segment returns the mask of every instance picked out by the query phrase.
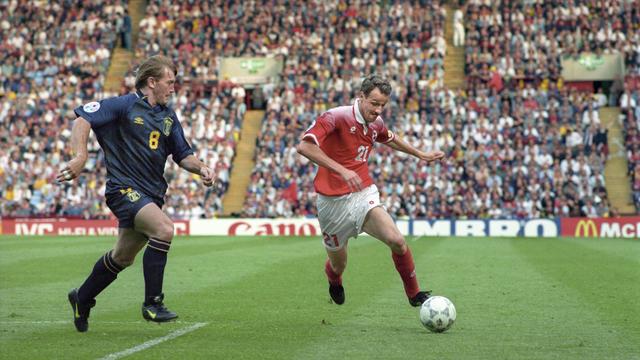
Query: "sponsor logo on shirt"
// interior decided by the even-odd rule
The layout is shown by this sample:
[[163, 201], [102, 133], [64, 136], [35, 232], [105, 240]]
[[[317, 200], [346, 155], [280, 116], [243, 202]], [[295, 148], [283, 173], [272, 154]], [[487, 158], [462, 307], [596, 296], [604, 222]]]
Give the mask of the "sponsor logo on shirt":
[[353, 125], [350, 129], [350, 133], [353, 134], [357, 133], [356, 132], [356, 127], [354, 126]]
[[142, 117], [135, 117], [134, 119], [134, 123], [138, 125], [144, 125], [144, 121]]

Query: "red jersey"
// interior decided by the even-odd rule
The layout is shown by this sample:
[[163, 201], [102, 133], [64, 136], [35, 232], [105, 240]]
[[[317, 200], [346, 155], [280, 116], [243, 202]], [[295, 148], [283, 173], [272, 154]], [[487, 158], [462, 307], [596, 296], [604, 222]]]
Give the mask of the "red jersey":
[[[372, 123], [367, 124], [361, 115], [356, 102], [353, 106], [343, 106], [331, 109], [319, 116], [304, 134], [301, 139], [316, 143], [326, 155], [346, 168], [356, 172], [363, 181], [362, 186], [364, 188], [374, 183], [368, 171], [368, 159], [373, 147], [374, 142], [387, 143], [393, 140], [395, 136], [385, 125], [383, 120], [379, 117]], [[337, 196], [347, 194], [351, 192], [348, 185], [339, 174], [320, 166], [314, 180], [315, 192], [327, 196]]]

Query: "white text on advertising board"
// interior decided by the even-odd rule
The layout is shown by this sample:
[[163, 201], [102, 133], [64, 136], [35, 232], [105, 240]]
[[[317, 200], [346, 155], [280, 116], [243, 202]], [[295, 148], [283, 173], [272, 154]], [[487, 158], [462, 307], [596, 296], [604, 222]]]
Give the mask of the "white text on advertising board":
[[558, 225], [554, 220], [546, 219], [534, 219], [530, 220], [437, 220], [433, 221], [423, 220], [417, 220], [413, 221], [413, 230], [411, 235], [418, 236], [473, 236], [514, 237], [518, 236], [533, 237], [554, 237], [558, 236]]

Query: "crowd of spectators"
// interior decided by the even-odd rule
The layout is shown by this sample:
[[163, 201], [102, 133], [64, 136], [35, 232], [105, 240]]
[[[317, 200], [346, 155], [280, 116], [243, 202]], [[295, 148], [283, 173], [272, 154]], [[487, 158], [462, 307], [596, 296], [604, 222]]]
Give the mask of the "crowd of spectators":
[[[389, 78], [394, 89], [383, 116], [391, 130], [422, 149], [441, 149], [447, 153], [447, 161], [430, 166], [379, 145], [368, 163], [385, 205], [394, 217], [465, 218], [518, 218], [564, 216], [606, 216], [613, 212], [605, 192], [603, 170], [608, 153], [607, 130], [600, 122], [597, 109], [610, 103], [604, 93], [589, 94], [566, 87], [559, 75], [561, 56], [572, 56], [585, 49], [603, 53], [623, 51], [629, 71], [638, 73], [638, 9], [624, 1], [577, 1], [561, 2], [469, 1], [464, 12], [467, 88], [454, 90], [443, 87], [445, 46], [444, 34], [446, 12], [437, 0], [381, 2], [319, 1], [213, 1], [173, 3], [159, 0], [149, 1], [134, 48], [135, 59], [119, 93], [132, 92], [137, 64], [148, 56], [161, 53], [172, 58], [178, 66], [177, 91], [172, 104], [197, 155], [217, 171], [220, 185], [209, 190], [201, 186], [199, 179], [168, 162], [166, 174], [170, 184], [165, 208], [173, 218], [211, 217], [220, 215], [247, 101], [244, 88], [219, 75], [223, 56], [264, 56], [284, 58], [284, 73], [259, 89], [266, 99], [266, 113], [256, 145], [255, 162], [242, 215], [250, 217], [296, 217], [315, 216], [314, 165], [294, 151], [300, 135], [320, 113], [332, 107], [353, 103], [364, 75], [375, 72]], [[0, 139], [0, 208], [3, 216], [76, 216], [96, 218], [110, 216], [103, 199], [104, 163], [96, 140], [90, 141], [88, 170], [73, 184], [55, 185], [53, 178], [60, 165], [71, 157], [67, 143], [74, 106], [107, 96], [101, 89], [117, 33], [115, 29], [127, 3], [96, 1], [76, 7], [59, 4], [9, 2], [0, 4], [0, 12], [9, 16], [0, 21]], [[625, 125], [636, 203], [640, 203], [640, 157], [638, 150], [638, 90], [635, 86], [629, 93]]]
[[[134, 91], [135, 71], [142, 59], [160, 53], [170, 56], [178, 66], [176, 93], [172, 105], [196, 154], [217, 172], [217, 187], [209, 189], [202, 188], [198, 177], [179, 169], [169, 160], [166, 171], [169, 187], [165, 208], [173, 218], [211, 217], [222, 213], [222, 198], [228, 187], [229, 175], [242, 120], [247, 108], [243, 89], [218, 77], [220, 56], [242, 53], [243, 38], [228, 41], [219, 37], [224, 31], [233, 33], [237, 26], [251, 23], [246, 19], [235, 19], [235, 10], [204, 18], [204, 14], [213, 14], [223, 6], [204, 2], [201, 7], [192, 3], [172, 4], [165, 1], [150, 2], [140, 26], [140, 37], [134, 46], [135, 56], [119, 93], [106, 93], [102, 89], [111, 54], [121, 36], [122, 47], [129, 48], [127, 2], [105, 0], [74, 6], [70, 3], [0, 3], [0, 11], [9, 15], [0, 22], [2, 29], [0, 95], [0, 129], [3, 141], [10, 143], [0, 149], [0, 191], [3, 201], [0, 205], [3, 216], [63, 216], [93, 218], [110, 217], [104, 202], [105, 174], [104, 158], [94, 137], [89, 140], [90, 157], [84, 174], [74, 183], [56, 184], [54, 175], [71, 154], [68, 143], [74, 108], [87, 102]], [[213, 33], [211, 25], [215, 22], [217, 31]], [[232, 9], [242, 9], [238, 2]]]
[[518, 1], [509, 0], [493, 1], [476, 1], [468, 1], [465, 17], [466, 21], [465, 64], [469, 86], [474, 87], [481, 83], [500, 90], [504, 87], [514, 86], [518, 83], [531, 82], [543, 87], [560, 79], [562, 57], [577, 57], [583, 52], [591, 52], [597, 55], [619, 53], [624, 57], [628, 73], [638, 73], [640, 61], [640, 11], [636, 1], [620, 0], [580, 0]]
[[[379, 145], [370, 160], [370, 168], [385, 204], [390, 212], [397, 217], [462, 218], [519, 218], [561, 216], [605, 216], [611, 212], [604, 186], [603, 168], [608, 151], [607, 131], [599, 122], [597, 115], [597, 100], [588, 94], [565, 88], [553, 93], [523, 89], [498, 95], [480, 91], [465, 93], [440, 88], [434, 91], [418, 92], [417, 101], [392, 95], [393, 102], [383, 115], [391, 128], [408, 141], [424, 150], [441, 149], [447, 153], [447, 162], [428, 166], [407, 155]], [[263, 125], [263, 134], [257, 154], [257, 163], [245, 210], [248, 216], [310, 216], [314, 214], [312, 180], [315, 173], [314, 166], [297, 155], [294, 148], [302, 131], [311, 123], [313, 117], [295, 116], [288, 110], [280, 113], [270, 109]], [[540, 101], [548, 103], [548, 107], [539, 106]]]
[[[465, 67], [470, 88], [485, 86], [498, 91], [531, 85], [542, 90], [563, 82], [560, 76], [562, 59], [571, 58], [577, 59], [586, 51], [598, 56], [605, 54], [620, 54], [624, 60], [626, 73], [635, 78], [640, 72], [640, 10], [637, 1], [622, 0], [606, 1], [597, 0], [543, 1], [490, 1], [471, 0], [464, 6], [466, 20]], [[632, 104], [637, 98], [637, 91], [627, 83], [623, 92], [619, 95], [614, 83], [608, 100], [600, 91], [596, 96], [600, 105], [619, 106], [623, 108], [623, 127], [627, 129], [626, 146], [628, 153], [629, 169], [636, 205], [639, 198], [635, 167], [638, 162], [634, 142], [635, 137], [636, 115]]]
[[268, 27], [289, 35], [279, 53], [286, 55], [285, 69], [278, 86], [265, 85], [262, 91], [267, 99], [267, 111], [257, 143], [256, 162], [244, 208], [244, 215], [252, 217], [311, 216], [315, 211], [315, 194], [312, 183], [315, 172], [314, 166], [296, 154], [295, 146], [302, 131], [308, 127], [317, 115], [334, 106], [350, 104], [359, 88], [363, 75], [376, 72], [390, 79], [395, 86], [393, 97], [388, 107], [395, 112], [401, 111], [408, 99], [418, 102], [417, 94], [442, 87], [446, 46], [443, 30], [446, 13], [437, 1], [414, 1], [398, 2], [383, 8], [378, 2], [366, 1], [358, 8], [343, 2], [299, 2], [293, 9], [277, 6], [269, 9], [265, 21], [273, 23]]
[[[620, 54], [625, 62], [627, 73], [637, 73], [640, 60], [639, 10], [634, 1], [617, 0], [611, 1], [585, 0], [532, 2], [520, 1], [472, 1], [465, 3], [465, 66], [470, 92], [508, 93], [512, 96], [524, 88], [522, 103], [524, 110], [542, 111], [542, 123], [549, 123], [573, 130], [561, 144], [562, 148], [573, 148], [573, 157], [583, 157], [589, 159], [595, 147], [597, 159], [589, 164], [590, 171], [574, 174], [571, 181], [553, 189], [557, 196], [556, 202], [571, 202], [576, 186], [584, 182], [595, 189], [604, 188], [604, 179], [598, 169], [603, 169], [608, 153], [606, 129], [599, 122], [598, 111], [601, 106], [617, 106], [618, 95], [612, 86], [611, 96], [605, 95], [601, 88], [594, 94], [585, 93], [591, 99], [568, 97], [561, 90], [565, 84], [561, 76], [561, 61], [566, 58], [577, 58], [585, 52], [593, 53], [597, 56], [604, 54]], [[578, 200], [572, 215], [595, 216], [606, 216], [616, 209], [610, 209], [605, 192], [592, 191], [585, 194], [578, 190]], [[542, 98], [536, 96], [534, 103], [527, 99], [529, 90], [546, 95]], [[563, 161], [565, 157], [560, 150], [558, 157], [555, 153], [552, 159]], [[572, 108], [568, 112], [577, 117], [568, 121], [566, 105]], [[525, 198], [535, 198], [540, 196], [525, 193]], [[581, 147], [574, 146], [582, 142]]]
[[[414, 64], [382, 57], [382, 66], [356, 69], [342, 62], [336, 65], [344, 71], [321, 71], [336, 64], [321, 62], [309, 71], [303, 54], [287, 59], [297, 65], [286, 69], [281, 86], [269, 91], [267, 111], [256, 153], [256, 166], [245, 206], [245, 215], [265, 217], [314, 216], [312, 180], [315, 172], [314, 166], [294, 153], [300, 135], [322, 111], [335, 106], [353, 103], [362, 75], [374, 71], [393, 79], [394, 91], [383, 118], [400, 135], [423, 149], [443, 149], [450, 160], [430, 167], [381, 145], [370, 159], [370, 168], [387, 208], [395, 216], [440, 218], [457, 217], [506, 217], [513, 218], [561, 216], [607, 216], [612, 213], [604, 185], [603, 169], [608, 153], [607, 130], [600, 122], [598, 109], [609, 101], [602, 92], [593, 95], [566, 88], [559, 75], [559, 56], [565, 53], [555, 45], [545, 44], [544, 51], [550, 51], [549, 62], [528, 56], [537, 53], [528, 41], [526, 55], [522, 51], [522, 39], [542, 39], [538, 35], [543, 29], [526, 30], [527, 37], [518, 33], [500, 33], [504, 41], [484, 41], [482, 46], [477, 45], [478, 33], [487, 34], [487, 15], [514, 12], [513, 23], [532, 8], [491, 1], [494, 7], [471, 3], [468, 8], [467, 49], [474, 49], [467, 57], [469, 76], [468, 91], [453, 91], [444, 87], [425, 62]], [[538, 81], [506, 81], [498, 88], [490, 81], [482, 81], [473, 70], [495, 65], [484, 61], [494, 55], [504, 63], [503, 54], [496, 44], [512, 44], [513, 57], [541, 65], [535, 69], [547, 69]], [[400, 21], [394, 14], [416, 14], [420, 4], [406, 5], [401, 12], [390, 11], [354, 20], [374, 24], [373, 29], [387, 29], [386, 24]], [[429, 38], [431, 51], [441, 39], [445, 14], [436, 2], [429, 2], [431, 13], [438, 15], [420, 23], [437, 36]], [[331, 49], [337, 56], [357, 52], [362, 30], [349, 34], [346, 46], [339, 42]], [[394, 41], [375, 43], [374, 62], [380, 60], [377, 54], [398, 53]], [[411, 23], [408, 29], [393, 27], [401, 34], [412, 34]], [[338, 12], [328, 18], [339, 18], [345, 14]], [[336, 26], [323, 26], [329, 33]], [[635, 16], [635, 10], [624, 13]], [[335, 31], [347, 32], [345, 27]]]
[[621, 120], [623, 127], [625, 139], [625, 147], [628, 164], [628, 174], [631, 180], [633, 201], [636, 208], [636, 212], [640, 213], [640, 76], [630, 76], [625, 84], [623, 93], [620, 98]]
[[[0, 215], [5, 216], [30, 216], [47, 215], [101, 217], [109, 213], [102, 200], [105, 177], [95, 171], [100, 159], [92, 158], [88, 164], [90, 171], [74, 184], [55, 184], [55, 175], [62, 163], [70, 158], [69, 138], [70, 134], [70, 123], [74, 118], [72, 110], [83, 103], [102, 96], [102, 86], [116, 40], [114, 28], [116, 20], [126, 7], [126, 3], [97, 0], [75, 4], [70, 2], [40, 2], [8, 1], [0, 2], [0, 135]], [[94, 141], [90, 146], [93, 152], [98, 148]]]
[[259, 7], [239, 2], [213, 1], [172, 3], [167, 1], [158, 0], [147, 3], [146, 14], [140, 22], [138, 42], [135, 48], [135, 59], [125, 77], [121, 93], [133, 91], [135, 83], [135, 70], [141, 61], [149, 56], [161, 53], [173, 59], [177, 66], [176, 93], [172, 105], [196, 154], [217, 173], [217, 186], [209, 189], [202, 186], [198, 177], [182, 170], [174, 162], [169, 162], [165, 173], [169, 181], [165, 209], [171, 217], [185, 219], [203, 217], [209, 218], [223, 214], [223, 198], [229, 186], [229, 179], [236, 146], [239, 140], [242, 120], [247, 110], [246, 93], [244, 88], [220, 76], [221, 57], [228, 56], [248, 55], [252, 53], [246, 46], [260, 43], [260, 39], [247, 37], [253, 25], [249, 11], [259, 11]]

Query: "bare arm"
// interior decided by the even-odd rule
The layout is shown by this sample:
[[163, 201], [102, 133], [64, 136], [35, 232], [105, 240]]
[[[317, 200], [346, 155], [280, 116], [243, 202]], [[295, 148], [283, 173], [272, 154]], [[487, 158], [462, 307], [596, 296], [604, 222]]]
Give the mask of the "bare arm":
[[61, 170], [56, 179], [60, 182], [65, 181], [69, 181], [79, 176], [83, 169], [88, 156], [87, 146], [89, 134], [91, 129], [91, 125], [88, 121], [81, 117], [78, 117], [74, 122], [72, 127], [71, 142], [72, 153], [73, 157], [62, 170]]
[[186, 170], [190, 172], [198, 175], [202, 177], [203, 184], [207, 186], [212, 186], [213, 184], [214, 171], [193, 155], [189, 155], [180, 161], [179, 166]]
[[414, 156], [420, 159], [425, 161], [430, 162], [444, 158], [444, 152], [438, 150], [434, 151], [426, 152], [419, 150], [396, 135], [392, 141], [385, 144], [395, 150], [401, 151]]
[[316, 164], [339, 174], [347, 183], [351, 190], [356, 191], [360, 191], [362, 188], [362, 180], [357, 173], [346, 168], [331, 158], [317, 145], [302, 139], [296, 148], [298, 153], [306, 157]]

